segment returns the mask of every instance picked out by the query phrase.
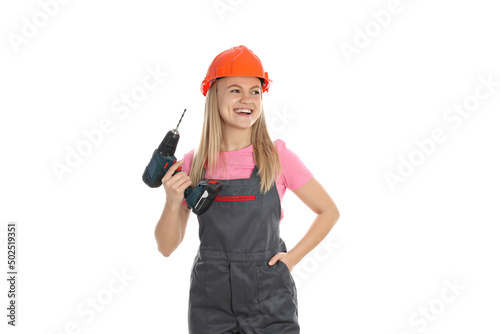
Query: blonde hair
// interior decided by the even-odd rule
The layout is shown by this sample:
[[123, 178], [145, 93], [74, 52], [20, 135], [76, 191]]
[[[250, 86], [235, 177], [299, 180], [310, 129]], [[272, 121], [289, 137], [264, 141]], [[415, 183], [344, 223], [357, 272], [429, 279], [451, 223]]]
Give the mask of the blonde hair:
[[[199, 146], [195, 153], [189, 174], [193, 185], [198, 184], [202, 179], [202, 173], [205, 161], [208, 161], [208, 167], [213, 174], [219, 163], [218, 159], [222, 140], [221, 119], [218, 108], [217, 91], [217, 79], [208, 90], [205, 105], [203, 127], [201, 136]], [[253, 156], [257, 167], [259, 171], [258, 174], [261, 178], [260, 187], [260, 192], [265, 193], [270, 189], [281, 173], [281, 165], [278, 152], [272, 141], [267, 129], [263, 107], [260, 116], [256, 122], [252, 125], [251, 140], [253, 147]], [[262, 97], [262, 87], [260, 91]]]

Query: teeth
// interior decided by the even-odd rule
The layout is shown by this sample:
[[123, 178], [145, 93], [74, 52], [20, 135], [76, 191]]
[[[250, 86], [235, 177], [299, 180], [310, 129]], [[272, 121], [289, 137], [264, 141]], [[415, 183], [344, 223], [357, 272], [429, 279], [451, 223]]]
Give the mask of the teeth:
[[238, 113], [242, 113], [243, 112], [249, 114], [251, 113], [251, 110], [249, 109], [235, 109], [234, 111]]
[[247, 114], [250, 114], [252, 111], [249, 109], [237, 109], [233, 110], [235, 111], [239, 114], [243, 112]]

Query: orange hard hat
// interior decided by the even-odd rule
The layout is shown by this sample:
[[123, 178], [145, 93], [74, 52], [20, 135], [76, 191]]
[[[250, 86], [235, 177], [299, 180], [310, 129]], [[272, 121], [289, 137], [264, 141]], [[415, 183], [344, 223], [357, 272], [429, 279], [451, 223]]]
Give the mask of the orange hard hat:
[[212, 83], [218, 78], [230, 76], [250, 76], [260, 78], [263, 80], [262, 89], [263, 93], [267, 91], [272, 81], [268, 77], [268, 73], [264, 71], [261, 61], [255, 54], [244, 45], [241, 45], [222, 52], [214, 58], [208, 69], [206, 76], [201, 85], [201, 92], [205, 97]]

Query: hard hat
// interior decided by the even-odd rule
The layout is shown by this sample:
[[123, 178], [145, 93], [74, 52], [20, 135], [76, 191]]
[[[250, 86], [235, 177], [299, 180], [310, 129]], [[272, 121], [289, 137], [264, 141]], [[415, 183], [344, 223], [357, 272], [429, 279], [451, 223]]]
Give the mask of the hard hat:
[[206, 76], [201, 85], [201, 92], [205, 97], [212, 83], [218, 78], [230, 76], [250, 76], [260, 78], [264, 81], [262, 85], [262, 91], [266, 93], [272, 81], [268, 77], [268, 73], [264, 71], [261, 61], [255, 54], [244, 45], [241, 45], [222, 52], [214, 58], [208, 69]]

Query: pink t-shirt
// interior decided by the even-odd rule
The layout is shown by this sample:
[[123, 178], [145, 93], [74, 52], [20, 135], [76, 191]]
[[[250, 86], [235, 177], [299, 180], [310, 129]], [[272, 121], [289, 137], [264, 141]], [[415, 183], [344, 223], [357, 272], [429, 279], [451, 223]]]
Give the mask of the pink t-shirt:
[[[279, 139], [273, 142], [279, 153], [282, 171], [280, 176], [276, 183], [277, 190], [281, 202], [287, 188], [291, 190], [295, 190], [299, 188], [309, 181], [313, 176], [311, 172], [294, 152], [287, 148], [283, 140]], [[244, 148], [234, 151], [224, 152], [220, 152], [219, 165], [214, 174], [211, 174], [211, 169], [207, 168], [205, 175], [205, 179], [221, 179], [219, 180], [232, 179], [249, 178], [255, 166], [255, 162], [253, 156], [253, 144]], [[195, 150], [193, 149], [184, 155], [181, 160], [184, 160], [182, 167], [182, 171], [189, 173]], [[281, 207], [281, 217], [280, 222], [284, 216], [283, 206]], [[225, 168], [221, 157], [224, 156], [226, 163]], [[181, 205], [187, 205], [185, 198]]]

